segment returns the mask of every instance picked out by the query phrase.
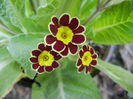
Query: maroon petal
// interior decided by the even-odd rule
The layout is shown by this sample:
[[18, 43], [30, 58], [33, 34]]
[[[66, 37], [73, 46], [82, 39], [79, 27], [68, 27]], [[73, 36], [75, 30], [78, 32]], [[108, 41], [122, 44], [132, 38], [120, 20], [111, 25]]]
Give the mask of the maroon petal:
[[94, 59], [98, 57], [95, 53], [92, 57], [93, 59], [94, 57]]
[[97, 61], [95, 60], [91, 60], [93, 61], [89, 64], [94, 65], [98, 64], [97, 63]]
[[45, 48], [44, 43], [42, 43], [38, 45], [38, 49], [42, 50], [41, 51], [45, 50]]
[[70, 51], [73, 55], [74, 54], [78, 51], [78, 49], [77, 45], [73, 45], [72, 43], [68, 43], [70, 44], [68, 45], [70, 49]]
[[52, 21], [55, 25], [58, 25], [58, 19], [55, 17], [54, 18], [53, 16]]
[[92, 66], [86, 66], [86, 73], [90, 72], [92, 68]]
[[54, 24], [50, 24], [50, 31], [54, 34], [52, 35], [56, 35], [57, 31], [57, 26], [53, 25]]
[[49, 52], [54, 56], [58, 55], [56, 54], [59, 54], [54, 51]]
[[84, 53], [85, 52], [90, 50], [89, 49], [88, 46], [84, 45], [83, 48]]
[[52, 63], [52, 67], [55, 68], [59, 67], [59, 63], [55, 61]]
[[67, 26], [69, 23], [69, 15], [65, 14], [60, 18], [60, 24], [64, 26]]
[[69, 26], [72, 30], [76, 28], [77, 28], [77, 27], [79, 23], [77, 18], [73, 18], [70, 23]]
[[32, 55], [38, 57], [39, 56], [41, 52], [38, 50], [33, 50], [32, 53]]
[[51, 72], [53, 69], [53, 67], [51, 66], [46, 66], [45, 69], [47, 72]]
[[77, 66], [80, 66], [82, 63], [81, 59], [78, 59], [77, 64]]
[[51, 44], [55, 42], [56, 40], [56, 38], [51, 35], [47, 35], [45, 40], [47, 44]]
[[39, 74], [40, 73], [44, 72], [44, 66], [40, 66], [38, 70]]
[[82, 57], [84, 53], [81, 49], [79, 52], [80, 59], [81, 57], [82, 59]]
[[80, 44], [84, 42], [85, 40], [85, 36], [83, 35], [74, 35], [72, 41], [72, 42], [76, 44]]
[[73, 33], [81, 33], [85, 30], [83, 26], [79, 26], [77, 29], [73, 30]]
[[37, 63], [38, 61], [38, 59], [34, 57], [31, 57], [30, 60], [32, 63]]
[[66, 45], [66, 47], [60, 54], [64, 56], [67, 56], [68, 54], [68, 47]]
[[58, 41], [54, 44], [53, 48], [57, 51], [59, 51], [63, 50], [64, 46], [65, 46], [63, 42], [59, 41]]
[[83, 71], [84, 67], [85, 66], [81, 66], [80, 68], [79, 66], [78, 72], [79, 72]]
[[39, 66], [38, 62], [37, 64], [32, 64], [32, 68], [36, 70]]
[[46, 49], [47, 51], [51, 51], [52, 49], [52, 47], [51, 46], [47, 46], [46, 44]]
[[56, 60], [58, 60], [62, 58], [61, 55], [57, 54], [54, 58]]
[[90, 52], [93, 56], [94, 52], [94, 49], [92, 48], [90, 48]]
[[59, 54], [54, 51], [49, 52], [53, 55], [55, 60], [59, 60], [61, 57]]

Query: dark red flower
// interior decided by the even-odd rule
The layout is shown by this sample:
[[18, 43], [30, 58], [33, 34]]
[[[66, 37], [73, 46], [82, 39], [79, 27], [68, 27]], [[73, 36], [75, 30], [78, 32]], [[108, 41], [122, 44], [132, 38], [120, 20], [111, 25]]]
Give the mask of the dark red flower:
[[32, 63], [32, 68], [38, 72], [38, 73], [49, 72], [50, 72], [55, 68], [59, 67], [59, 63], [56, 61], [58, 60], [62, 57], [57, 53], [52, 50], [51, 46], [48, 46], [43, 43], [42, 43], [38, 45], [38, 49], [37, 50], [33, 50], [32, 52], [32, 56], [31, 56], [30, 60]]
[[78, 46], [76, 46], [84, 42], [85, 41], [85, 37], [83, 33], [85, 30], [83, 26], [79, 25], [79, 22], [77, 18], [72, 18], [71, 20], [68, 14], [65, 14], [61, 16], [59, 20], [55, 17], [52, 17], [52, 22], [49, 26], [49, 28], [51, 32], [51, 34], [46, 36], [45, 38], [45, 42], [49, 45], [49, 44], [52, 45], [53, 49], [57, 52], [61, 52], [59, 53], [63, 56], [67, 56], [69, 53], [70, 52], [72, 54], [76, 54], [77, 50], [78, 52]]
[[93, 66], [95, 66], [97, 63], [97, 57], [98, 57], [93, 48], [90, 47], [86, 45], [82, 46], [84, 47], [79, 51], [79, 57], [81, 57], [77, 60], [77, 64], [76, 64], [78, 68], [78, 72], [79, 72], [83, 71], [83, 69], [86, 69], [86, 73], [90, 72]]

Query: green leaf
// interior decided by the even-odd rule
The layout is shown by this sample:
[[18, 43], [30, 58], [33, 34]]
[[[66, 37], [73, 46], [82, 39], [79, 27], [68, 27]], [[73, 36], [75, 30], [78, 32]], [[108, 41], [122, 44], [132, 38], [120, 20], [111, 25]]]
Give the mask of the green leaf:
[[34, 12], [32, 8], [31, 4], [29, 0], [25, 0], [25, 13], [26, 17], [29, 17], [34, 15]]
[[13, 61], [6, 48], [7, 47], [0, 47], [0, 55], [1, 53], [0, 60], [0, 98], [4, 97], [12, 88], [15, 83], [22, 77], [22, 72], [20, 67], [18, 63], [17, 65], [17, 63]]
[[80, 19], [81, 23], [82, 23], [89, 17], [92, 12], [95, 12], [93, 11], [97, 8], [96, 7], [97, 0], [66, 0], [63, 8], [62, 13], [68, 13], [73, 17], [74, 16], [78, 16]]
[[41, 88], [35, 83], [32, 85], [32, 99], [46, 99], [44, 94]]
[[111, 78], [111, 79], [117, 83], [123, 88], [133, 94], [133, 74], [125, 70], [118, 66], [107, 63], [101, 60], [97, 61], [99, 62], [97, 66], [94, 68], [96, 68], [103, 72]]
[[3, 39], [6, 38], [8, 38], [12, 36], [14, 34], [10, 33], [10, 29], [9, 31], [7, 30], [6, 29], [3, 25], [3, 28], [1, 24], [0, 27], [0, 37], [3, 37]]
[[120, 3], [126, 1], [130, 1], [128, 0], [113, 0], [109, 3], [112, 5]]
[[[9, 9], [11, 9], [9, 3], [6, 3], [10, 0], [1, 0], [0, 3], [0, 21], [6, 26], [12, 30], [16, 32], [20, 32], [21, 30], [17, 27], [14, 25], [13, 24], [11, 20], [12, 16], [13, 17], [15, 18], [13, 14], [15, 13], [11, 10]], [[16, 22], [16, 21], [15, 20], [15, 22]]]
[[[45, 31], [48, 31], [47, 26], [48, 28], [48, 24], [52, 21], [50, 20], [52, 16], [57, 16], [58, 18], [61, 14], [65, 13], [69, 13], [72, 17], [74, 16], [78, 16], [80, 18], [81, 22], [81, 23], [95, 10], [96, 6], [95, 7], [96, 3], [97, 0], [90, 0], [92, 1], [84, 0], [61, 0], [63, 1], [57, 0], [46, 0], [46, 1], [41, 3], [39, 7], [38, 5], [37, 12], [37, 14], [34, 19], [35, 19], [36, 23], [43, 27], [44, 30], [45, 28]], [[39, 1], [37, 2], [36, 3], [36, 4], [40, 2]], [[39, 0], [41, 1], [43, 0]]]
[[0, 46], [0, 71], [2, 71], [4, 67], [5, 66], [13, 61], [6, 47], [7, 46]]
[[0, 56], [0, 60], [3, 60], [1, 61], [6, 60], [8, 60], [4, 58], [6, 58], [10, 59], [10, 55], [7, 50], [5, 46], [0, 46], [0, 53], [2, 53]]
[[[61, 61], [62, 65], [54, 71], [50, 73], [45, 73], [41, 75], [38, 76], [36, 80], [37, 81], [41, 83], [41, 87], [37, 90], [43, 91], [39, 94], [44, 97], [43, 99], [47, 98], [48, 99], [101, 99], [101, 97], [98, 90], [96, 86], [96, 84], [93, 80], [90, 75], [86, 75], [83, 73], [79, 73], [78, 74], [77, 69], [75, 65], [75, 62], [70, 61], [70, 60], [65, 59]], [[33, 96], [38, 93], [38, 91], [32, 91], [34, 92], [32, 96]], [[32, 97], [32, 99], [36, 99], [33, 97]], [[42, 94], [43, 92], [43, 96]], [[34, 86], [33, 87], [34, 89]]]
[[78, 11], [78, 15], [81, 21], [82, 24], [90, 15], [91, 14], [96, 10], [96, 5], [98, 0], [82, 0], [82, 2], [79, 9], [77, 9]]
[[10, 30], [6, 27], [0, 23], [0, 41], [1, 45], [0, 43], [1, 46], [2, 42], [10, 38], [11, 38], [11, 37], [14, 33], [14, 32]]
[[36, 7], [37, 11], [37, 14], [34, 18], [34, 19], [38, 25], [39, 24], [44, 30], [45, 31], [49, 32], [48, 31], [48, 25], [51, 21], [51, 17], [54, 16], [59, 15], [61, 13], [64, 6], [61, 5], [64, 5], [64, 1], [66, 0], [59, 1], [61, 0], [47, 0], [47, 4], [46, 2], [42, 2], [40, 3], [38, 2], [43, 0], [38, 0], [38, 1], [34, 3], [38, 4], [37, 9]]
[[104, 44], [122, 44], [126, 43], [133, 42], [133, 27], [132, 29], [133, 25], [133, 15], [131, 14], [133, 11], [133, 2], [129, 1], [124, 1], [126, 2], [123, 2], [119, 4], [113, 6], [109, 8], [102, 13], [101, 17], [96, 20], [92, 26], [92, 34], [91, 32], [88, 36], [88, 38], [91, 38], [95, 43]]
[[[38, 24], [37, 20], [35, 20], [32, 18], [23, 18], [23, 20], [21, 22], [24, 28], [23, 27], [23, 32], [27, 34], [30, 33], [36, 32], [36, 34], [42, 32], [44, 32], [45, 31], [43, 27], [42, 26]], [[45, 27], [46, 30], [46, 27], [48, 31], [48, 27], [49, 26]], [[44, 23], [44, 22], [43, 21], [43, 23]]]
[[75, 0], [77, 1], [73, 0], [65, 0], [64, 5], [62, 11], [62, 13], [68, 13], [72, 16], [77, 16], [80, 8], [80, 6], [82, 2], [82, 0]]
[[44, 28], [43, 30], [42, 26], [39, 25], [34, 18], [35, 17], [34, 12], [31, 7], [32, 7], [30, 2], [27, 0], [3, 0], [5, 1], [1, 1], [0, 8], [1, 11], [0, 12], [3, 12], [0, 15], [0, 19], [7, 27], [16, 32], [22, 33], [21, 32], [27, 33], [32, 32], [44, 32]]
[[[22, 27], [20, 23], [23, 17], [22, 16], [23, 12], [22, 14], [24, 2], [19, 0], [15, 1], [17, 0], [4, 0], [3, 3], [3, 5], [5, 8], [6, 13], [4, 14], [8, 14], [6, 16], [14, 26], [21, 29]], [[21, 7], [21, 11], [20, 9]]]
[[22, 72], [20, 68], [19, 64], [15, 63], [17, 62], [11, 61], [13, 62], [8, 62], [4, 67], [2, 71], [0, 71], [0, 77], [1, 75], [0, 80], [0, 87], [1, 85], [0, 90], [0, 97], [2, 97], [6, 95], [13, 87], [14, 84], [18, 81], [19, 81], [22, 76], [22, 73], [20, 72]]
[[31, 52], [32, 50], [37, 48], [37, 44], [41, 42], [43, 42], [43, 37], [45, 36], [45, 32], [44, 34], [34, 34], [20, 35], [16, 36], [10, 40], [10, 42], [8, 46], [8, 50], [13, 58], [15, 60], [19, 63], [21, 64], [21, 65], [24, 69], [30, 78], [33, 78], [35, 74], [35, 73], [31, 68], [31, 63], [29, 61], [30, 55], [31, 57]]

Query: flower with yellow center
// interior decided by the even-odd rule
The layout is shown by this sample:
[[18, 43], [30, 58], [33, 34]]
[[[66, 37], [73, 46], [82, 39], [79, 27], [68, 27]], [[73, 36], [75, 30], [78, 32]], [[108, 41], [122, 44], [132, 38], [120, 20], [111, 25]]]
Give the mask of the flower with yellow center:
[[32, 58], [31, 56], [30, 60], [33, 64], [32, 63], [32, 68], [38, 72], [38, 73], [49, 72], [50, 72], [55, 68], [59, 67], [59, 63], [56, 61], [58, 60], [62, 57], [57, 53], [52, 50], [51, 46], [48, 46], [42, 43], [38, 45], [38, 49], [37, 50], [33, 50], [32, 53]]
[[47, 51], [43, 51], [38, 57], [38, 61], [40, 66], [51, 66], [54, 60], [54, 56], [51, 54], [49, 54], [51, 53]]
[[65, 26], [62, 26], [58, 28], [58, 31], [56, 35], [57, 40], [59, 40], [63, 42], [64, 44], [68, 45], [70, 41], [71, 43], [73, 36], [74, 35], [72, 31], [69, 27]]
[[90, 52], [88, 51], [86, 52], [85, 52], [81, 59], [82, 60], [82, 64], [86, 66], [90, 66], [89, 65], [93, 59]]
[[76, 18], [74, 18], [70, 19], [70, 16], [67, 14], [63, 14], [59, 19], [55, 17], [52, 17], [52, 22], [49, 26], [49, 31], [50, 29], [51, 34], [46, 36], [44, 40], [47, 44], [52, 46], [55, 51], [60, 53], [62, 56], [66, 56], [70, 53], [69, 52], [72, 54], [76, 54], [76, 53], [78, 50], [78, 45], [82, 44], [85, 40], [85, 37], [83, 33], [85, 29], [84, 28], [84, 27], [79, 24], [79, 20]]
[[82, 49], [82, 50], [79, 51], [79, 55], [80, 57], [77, 62], [78, 72], [84, 71], [83, 70], [85, 67], [86, 69], [86, 73], [90, 72], [92, 68], [93, 65], [94, 67], [97, 63], [97, 55], [94, 50], [94, 49], [86, 45], [84, 45]]

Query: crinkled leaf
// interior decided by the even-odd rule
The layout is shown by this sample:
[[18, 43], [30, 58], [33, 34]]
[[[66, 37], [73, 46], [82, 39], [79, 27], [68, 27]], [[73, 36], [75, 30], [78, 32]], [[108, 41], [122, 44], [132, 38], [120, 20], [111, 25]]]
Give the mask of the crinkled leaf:
[[[5, 46], [0, 46], [0, 53], [2, 54], [0, 55], [0, 62], [2, 64], [2, 61], [3, 63], [6, 63], [6, 61], [12, 61], [12, 59], [10, 59], [10, 55], [7, 50]], [[4, 67], [2, 65], [0, 66], [1, 69], [0, 70]], [[5, 61], [5, 62], [4, 62]]]
[[44, 30], [38, 23], [37, 25], [36, 19], [35, 21], [33, 16], [34, 14], [34, 9], [33, 11], [31, 4], [32, 6], [31, 2], [28, 1], [30, 0], [4, 0], [2, 1], [1, 1], [0, 5], [0, 9], [2, 13], [0, 15], [0, 19], [7, 27], [16, 32], [22, 32], [26, 33], [33, 32], [43, 32]]
[[19, 64], [18, 64], [13, 60], [12, 59], [7, 50], [6, 47], [0, 47], [0, 55], [1, 53], [0, 60], [0, 96], [1, 98], [5, 96], [12, 88], [15, 83], [21, 78], [22, 74], [21, 68], [20, 68]]
[[133, 25], [133, 17], [131, 13], [133, 12], [133, 2], [131, 1], [127, 1], [123, 2], [119, 4], [113, 6], [109, 8], [102, 13], [101, 17], [97, 19], [94, 23], [92, 27], [93, 27], [92, 30], [92, 34], [90, 34], [89, 33], [88, 38], [91, 38], [95, 43], [104, 44], [121, 44], [126, 43], [133, 42], [133, 27], [132, 29]]
[[43, 42], [43, 38], [45, 34], [29, 34], [25, 35], [20, 35], [16, 36], [10, 40], [10, 42], [8, 46], [8, 50], [13, 58], [15, 60], [19, 63], [21, 64], [21, 65], [24, 69], [30, 78], [33, 78], [35, 74], [35, 73], [31, 68], [31, 63], [29, 61], [30, 55], [31, 57], [31, 52], [32, 50], [37, 48], [37, 44], [41, 42]]
[[1, 45], [3, 41], [8, 39], [9, 38], [13, 35], [13, 32], [5, 27], [5, 26], [0, 23], [0, 44], [1, 42], [0, 46]]
[[[32, 96], [33, 96], [38, 93], [40, 94], [38, 95], [43, 97], [43, 99], [62, 99], [101, 99], [101, 97], [95, 83], [89, 74], [87, 75], [86, 75], [83, 73], [79, 73], [78, 74], [77, 69], [75, 65], [75, 62], [71, 62], [70, 60], [65, 59], [60, 63], [62, 63], [61, 67], [58, 68], [54, 71], [50, 73], [45, 73], [43, 74], [38, 76], [36, 80], [39, 82], [40, 82], [41, 86], [40, 88], [34, 85], [33, 86], [33, 90], [36, 90], [37, 87], [37, 91], [33, 91]], [[35, 97], [32, 97], [32, 99], [35, 99]]]
[[[61, 0], [63, 1], [57, 0], [46, 0], [46, 1], [41, 3], [40, 6], [37, 6], [37, 14], [34, 19], [36, 20], [37, 24], [41, 25], [45, 30], [46, 31], [48, 31], [47, 27], [51, 20], [50, 20], [52, 16], [59, 16], [63, 13], [69, 13], [72, 17], [75, 16], [79, 17], [81, 21], [82, 24], [84, 22], [86, 18], [88, 18], [91, 13], [95, 10], [96, 6], [96, 4], [97, 0], [90, 0], [92, 1], [84, 0]], [[36, 3], [39, 3], [39, 1], [36, 1]]]
[[48, 32], [48, 25], [51, 21], [51, 17], [54, 16], [59, 15], [62, 11], [64, 6], [63, 6], [66, 0], [61, 0], [63, 1], [57, 0], [47, 0], [47, 2], [42, 2], [40, 3], [38, 2], [42, 0], [39, 0], [35, 2], [34, 0], [34, 2], [39, 5], [36, 5], [37, 9], [36, 7], [37, 10], [36, 13], [37, 11], [36, 17], [35, 15], [34, 19], [38, 25], [39, 24], [42, 28], [43, 27], [44, 30]]
[[[6, 14], [5, 12], [4, 16], [8, 18], [12, 24], [14, 26], [18, 28], [22, 28], [20, 24], [21, 18], [22, 20], [22, 14], [24, 13], [20, 13], [25, 10], [23, 10], [24, 2], [23, 1], [17, 0], [18, 1], [14, 0], [4, 0], [3, 3], [3, 7], [5, 7]], [[19, 5], [21, 6], [18, 6]]]
[[[0, 3], [0, 21], [10, 29], [16, 32], [20, 32], [21, 30], [17, 27], [15, 27], [17, 26], [13, 24], [11, 20], [13, 18], [14, 19], [17, 17], [14, 17], [14, 13], [11, 9], [13, 8], [10, 8], [10, 4], [6, 2], [9, 2], [9, 0], [1, 0]], [[17, 21], [16, 19], [15, 22]]]

